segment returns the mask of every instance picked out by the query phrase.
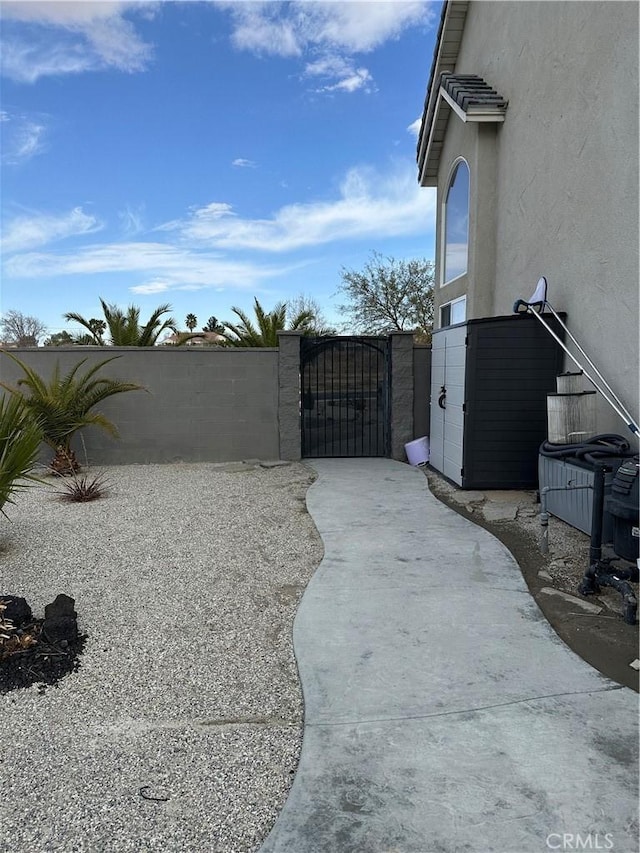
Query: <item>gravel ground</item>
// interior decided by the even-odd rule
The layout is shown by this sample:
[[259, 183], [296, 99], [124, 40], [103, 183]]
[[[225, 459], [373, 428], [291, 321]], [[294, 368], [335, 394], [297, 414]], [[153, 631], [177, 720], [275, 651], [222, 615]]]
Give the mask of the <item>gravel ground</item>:
[[305, 494], [315, 475], [304, 465], [233, 464], [122, 466], [104, 469], [110, 484], [107, 496], [89, 504], [63, 503], [49, 487], [34, 487], [7, 508], [11, 522], [2, 521], [0, 544], [0, 593], [25, 596], [38, 617], [60, 591], [75, 598], [80, 630], [88, 635], [79, 670], [42, 692], [35, 686], [0, 695], [3, 743], [0, 765], [0, 852], [35, 853], [54, 851], [138, 851], [236, 853], [258, 850], [281, 809], [293, 779], [301, 745], [303, 705], [291, 639], [292, 625], [299, 599], [322, 557], [322, 543], [305, 507]]

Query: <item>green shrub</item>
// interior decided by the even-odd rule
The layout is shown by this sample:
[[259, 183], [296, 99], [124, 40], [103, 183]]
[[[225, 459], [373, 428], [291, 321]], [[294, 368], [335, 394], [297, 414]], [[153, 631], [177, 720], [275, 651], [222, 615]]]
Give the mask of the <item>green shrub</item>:
[[42, 430], [40, 424], [34, 417], [23, 399], [18, 396], [4, 395], [0, 400], [0, 512], [6, 515], [4, 508], [5, 503], [13, 503], [12, 495], [29, 486], [29, 480], [38, 480], [30, 473], [35, 466], [42, 437]]
[[[81, 374], [80, 369], [88, 358], [81, 359], [66, 375], [61, 375], [57, 360], [51, 378], [47, 381], [13, 354], [7, 352], [3, 353], [20, 366], [25, 375], [13, 386], [4, 383], [0, 384], [16, 398], [23, 400], [25, 405], [39, 423], [42, 431], [42, 440], [55, 451], [51, 466], [58, 474], [79, 469], [71, 444], [74, 435], [82, 428], [93, 425], [103, 428], [114, 437], [118, 435], [116, 426], [100, 412], [92, 411], [97, 404], [110, 396], [134, 390], [147, 390], [138, 384], [105, 378], [95, 378], [95, 374], [105, 365], [120, 356], [115, 356], [99, 362]], [[25, 386], [30, 393], [25, 394], [20, 386]]]

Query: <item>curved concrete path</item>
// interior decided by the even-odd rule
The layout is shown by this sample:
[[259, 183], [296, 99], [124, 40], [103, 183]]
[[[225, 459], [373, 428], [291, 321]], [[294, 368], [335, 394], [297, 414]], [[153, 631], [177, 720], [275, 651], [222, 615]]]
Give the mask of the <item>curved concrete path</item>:
[[528, 592], [517, 564], [499, 540], [434, 499], [420, 470], [382, 458], [313, 461], [319, 476], [307, 495], [308, 508], [325, 544], [325, 556], [302, 600], [294, 626], [294, 641], [305, 697], [305, 731], [299, 768], [289, 798], [260, 853], [436, 853], [440, 851], [515, 853], [581, 849], [577, 836], [592, 848], [630, 853], [637, 850], [638, 696], [606, 679], [570, 651], [551, 629]]

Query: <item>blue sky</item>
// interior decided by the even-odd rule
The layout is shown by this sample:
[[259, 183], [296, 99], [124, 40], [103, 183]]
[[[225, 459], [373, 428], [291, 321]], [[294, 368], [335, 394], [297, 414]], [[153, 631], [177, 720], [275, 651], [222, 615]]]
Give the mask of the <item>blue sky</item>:
[[418, 187], [415, 155], [418, 121], [422, 112], [440, 12], [440, 2], [193, 2], [43, 2], [22, 0], [2, 3], [1, 57], [2, 255], [1, 311], [16, 310], [40, 318], [51, 331], [76, 330], [61, 317], [66, 311], [101, 317], [98, 297], [119, 305], [139, 304], [143, 319], [161, 303], [169, 302], [180, 327], [189, 311], [197, 315], [199, 328], [211, 315], [232, 320], [231, 306], [250, 309], [255, 295], [266, 308], [302, 293], [313, 296], [336, 323], [341, 268], [361, 269], [373, 251], [399, 258], [434, 257], [435, 191]]

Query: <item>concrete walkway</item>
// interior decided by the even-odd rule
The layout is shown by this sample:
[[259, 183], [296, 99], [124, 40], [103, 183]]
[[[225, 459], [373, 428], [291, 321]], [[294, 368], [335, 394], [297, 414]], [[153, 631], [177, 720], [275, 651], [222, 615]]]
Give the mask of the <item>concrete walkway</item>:
[[515, 560], [499, 541], [433, 498], [422, 472], [405, 464], [381, 459], [313, 460], [319, 477], [308, 493], [307, 506], [324, 541], [325, 555], [301, 602], [294, 628], [294, 641], [305, 697], [305, 731], [301, 759], [290, 797], [260, 853], [490, 853], [586, 849], [637, 852], [638, 703], [636, 694], [604, 678], [567, 648], [549, 626], [529, 594]]

